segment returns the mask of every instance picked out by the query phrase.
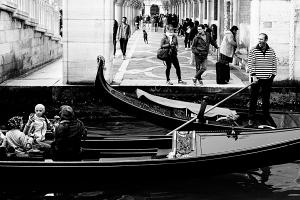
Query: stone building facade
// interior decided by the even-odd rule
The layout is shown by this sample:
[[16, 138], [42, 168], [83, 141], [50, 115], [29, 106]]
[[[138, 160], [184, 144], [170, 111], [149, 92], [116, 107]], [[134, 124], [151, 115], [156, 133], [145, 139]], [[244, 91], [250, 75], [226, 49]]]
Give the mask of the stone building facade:
[[56, 59], [62, 56], [62, 46], [59, 35], [59, 13], [45, 0], [36, 1], [30, 0], [1, 0], [0, 3], [0, 83], [8, 79], [25, 73], [46, 63]]

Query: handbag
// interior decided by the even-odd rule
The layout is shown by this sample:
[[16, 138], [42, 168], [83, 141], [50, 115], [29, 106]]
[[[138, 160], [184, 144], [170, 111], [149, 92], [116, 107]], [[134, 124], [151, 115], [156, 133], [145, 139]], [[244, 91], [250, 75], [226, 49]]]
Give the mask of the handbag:
[[157, 58], [161, 60], [166, 61], [170, 56], [170, 49], [163, 48], [159, 48], [157, 52]]

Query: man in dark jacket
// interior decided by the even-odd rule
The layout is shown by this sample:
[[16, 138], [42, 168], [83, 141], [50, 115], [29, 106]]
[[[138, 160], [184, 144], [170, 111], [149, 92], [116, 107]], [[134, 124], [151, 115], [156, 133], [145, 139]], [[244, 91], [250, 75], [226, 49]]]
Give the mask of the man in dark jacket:
[[129, 24], [127, 24], [127, 19], [128, 18], [124, 17], [122, 19], [122, 23], [123, 24], [119, 25], [118, 32], [117, 36], [120, 41], [120, 46], [123, 56], [122, 56], [124, 61], [126, 59], [126, 55], [127, 45], [129, 39], [131, 35], [131, 29]]
[[51, 145], [52, 152], [52, 156], [53, 160], [68, 161], [81, 160], [81, 142], [82, 138], [86, 136], [87, 132], [84, 126], [83, 122], [75, 118], [74, 111], [70, 106], [65, 105], [61, 107], [60, 116], [60, 121], [58, 125], [55, 130], [54, 141]]
[[194, 85], [196, 85], [198, 79], [200, 85], [204, 85], [203, 84], [201, 76], [206, 70], [207, 68], [207, 58], [209, 51], [209, 45], [213, 45], [214, 47], [218, 49], [218, 46], [214, 40], [212, 39], [210, 34], [206, 32], [205, 31], [205, 26], [202, 24], [201, 23], [198, 27], [198, 32], [197, 36], [193, 39], [192, 46], [192, 51], [195, 55], [196, 67], [196, 74], [193, 79]]

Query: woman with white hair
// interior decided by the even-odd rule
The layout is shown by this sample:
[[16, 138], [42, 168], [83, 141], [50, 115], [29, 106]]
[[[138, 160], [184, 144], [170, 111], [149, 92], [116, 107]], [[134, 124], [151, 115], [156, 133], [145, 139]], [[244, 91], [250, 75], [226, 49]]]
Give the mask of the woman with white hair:
[[52, 129], [50, 121], [49, 121], [45, 115], [45, 106], [42, 104], [37, 104], [35, 107], [35, 113], [31, 113], [29, 116], [29, 118], [24, 128], [24, 131], [23, 131], [27, 136], [27, 134], [35, 139], [36, 142], [44, 141], [47, 130], [51, 130]]

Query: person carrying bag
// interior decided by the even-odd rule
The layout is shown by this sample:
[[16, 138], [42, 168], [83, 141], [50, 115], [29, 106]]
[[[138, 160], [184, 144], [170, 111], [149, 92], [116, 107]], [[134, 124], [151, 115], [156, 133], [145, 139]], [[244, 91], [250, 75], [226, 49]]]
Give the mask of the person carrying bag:
[[164, 61], [168, 60], [170, 58], [172, 51], [171, 53], [171, 49], [165, 48], [159, 48], [157, 52], [157, 58]]
[[181, 76], [181, 72], [179, 62], [177, 56], [178, 41], [176, 35], [174, 34], [174, 30], [173, 26], [169, 25], [170, 26], [167, 26], [166, 32], [163, 37], [161, 41], [161, 46], [158, 52], [157, 56], [160, 57], [160, 56], [166, 58], [166, 60], [164, 60], [166, 63], [166, 84], [169, 85], [173, 85], [173, 84], [170, 80], [170, 72], [172, 63], [176, 70], [176, 74], [178, 78], [178, 83], [181, 84], [186, 84], [186, 82], [182, 81]]

